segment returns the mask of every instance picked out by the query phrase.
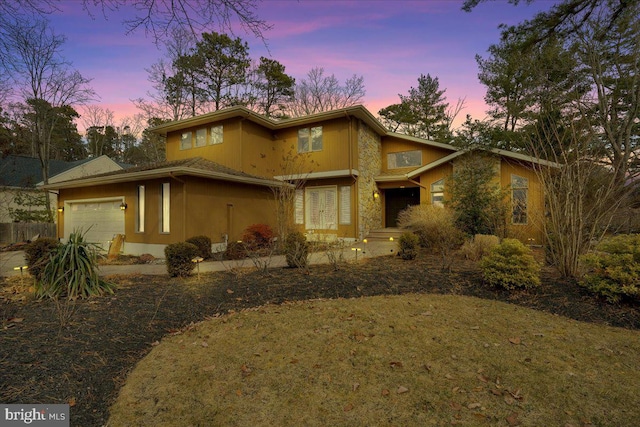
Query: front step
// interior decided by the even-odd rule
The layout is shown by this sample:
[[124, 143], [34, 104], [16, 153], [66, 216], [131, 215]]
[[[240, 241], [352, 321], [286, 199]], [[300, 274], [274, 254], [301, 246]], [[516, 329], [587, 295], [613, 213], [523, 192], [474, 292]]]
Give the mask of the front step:
[[403, 229], [392, 227], [381, 229], [375, 230], [371, 230], [366, 238], [369, 241], [389, 241], [392, 237], [395, 241], [403, 233]]

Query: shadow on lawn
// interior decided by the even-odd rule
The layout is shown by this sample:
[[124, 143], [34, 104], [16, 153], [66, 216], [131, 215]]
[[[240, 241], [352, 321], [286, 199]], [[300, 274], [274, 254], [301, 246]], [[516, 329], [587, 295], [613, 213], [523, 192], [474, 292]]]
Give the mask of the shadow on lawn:
[[417, 260], [408, 262], [392, 256], [365, 260], [355, 264], [343, 265], [337, 272], [329, 265], [312, 266], [307, 274], [299, 270], [284, 268], [273, 269], [266, 274], [258, 272], [230, 272], [203, 274], [183, 280], [160, 276], [114, 276], [107, 278], [118, 286], [116, 294], [77, 302], [71, 323], [60, 328], [55, 305], [49, 301], [36, 301], [26, 296], [18, 278], [5, 282], [0, 291], [0, 368], [3, 373], [0, 383], [0, 401], [4, 403], [68, 403], [72, 405], [71, 414], [72, 425], [102, 426], [108, 418], [108, 410], [127, 374], [161, 337], [211, 316], [265, 304], [277, 304], [286, 301], [322, 298], [353, 298], [376, 295], [416, 293], [458, 294], [503, 301], [579, 320], [640, 330], [640, 309], [623, 305], [611, 305], [595, 298], [574, 283], [561, 280], [549, 268], [543, 271], [543, 285], [534, 291], [510, 293], [484, 286], [475, 263], [456, 259], [452, 273], [442, 273], [438, 257], [421, 254]]

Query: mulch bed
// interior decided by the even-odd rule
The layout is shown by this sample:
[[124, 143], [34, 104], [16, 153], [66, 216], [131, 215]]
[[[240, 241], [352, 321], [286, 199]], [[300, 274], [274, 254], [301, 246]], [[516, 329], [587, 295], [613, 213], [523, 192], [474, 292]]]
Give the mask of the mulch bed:
[[260, 272], [234, 271], [206, 274], [185, 279], [173, 279], [166, 276], [110, 276], [109, 280], [119, 286], [115, 294], [77, 302], [70, 322], [61, 326], [61, 310], [52, 301], [36, 301], [26, 296], [17, 278], [0, 285], [0, 403], [70, 403], [72, 426], [100, 426], [106, 423], [110, 406], [131, 369], [164, 336], [208, 317], [245, 308], [288, 301], [321, 298], [352, 298], [365, 296], [416, 293], [437, 293], [466, 295], [503, 301], [579, 320], [640, 330], [640, 309], [624, 305], [612, 305], [595, 298], [574, 283], [560, 280], [550, 268], [543, 271], [543, 286], [530, 292], [505, 292], [484, 285], [475, 263], [456, 259], [451, 272], [442, 272], [437, 258], [422, 253], [415, 261], [408, 262], [392, 256], [363, 260], [356, 264], [343, 265], [336, 272], [331, 265], [314, 266], [307, 271], [283, 268]]

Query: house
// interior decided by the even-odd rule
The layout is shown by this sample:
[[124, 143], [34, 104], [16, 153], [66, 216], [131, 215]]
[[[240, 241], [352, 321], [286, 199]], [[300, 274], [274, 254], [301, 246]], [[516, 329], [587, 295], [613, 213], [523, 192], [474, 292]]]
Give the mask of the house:
[[[356, 106], [285, 120], [273, 120], [239, 106], [157, 126], [152, 130], [165, 137], [167, 161], [161, 164], [124, 170], [49, 184], [46, 189], [59, 191], [60, 237], [67, 237], [75, 229], [85, 229], [89, 239], [106, 245], [116, 233], [125, 235], [124, 252], [133, 254], [148, 253], [161, 257], [166, 245], [198, 235], [207, 235], [218, 245], [241, 238], [243, 230], [251, 224], [264, 223], [276, 228], [276, 204], [273, 190], [292, 183], [303, 183], [296, 189], [292, 207], [295, 226], [312, 238], [359, 240], [365, 237], [373, 230], [396, 226], [398, 213], [409, 205], [441, 203], [445, 197], [444, 181], [464, 156], [474, 155], [474, 150], [462, 150], [450, 145], [390, 132], [364, 107]], [[510, 188], [514, 209], [508, 229], [511, 234], [525, 240], [542, 241], [540, 225], [543, 209], [543, 195], [534, 169], [545, 162], [521, 154], [500, 150], [489, 150], [500, 186]]]

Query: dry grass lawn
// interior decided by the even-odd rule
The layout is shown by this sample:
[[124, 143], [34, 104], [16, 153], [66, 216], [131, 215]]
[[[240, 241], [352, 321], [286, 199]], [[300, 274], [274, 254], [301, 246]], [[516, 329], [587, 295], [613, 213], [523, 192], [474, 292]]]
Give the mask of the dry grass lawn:
[[134, 368], [111, 411], [109, 426], [357, 426], [370, 425], [419, 426], [427, 425], [584, 426], [640, 426], [640, 332], [579, 322], [496, 301], [449, 295], [405, 295], [341, 300], [317, 300], [257, 308], [213, 318], [163, 340]]

